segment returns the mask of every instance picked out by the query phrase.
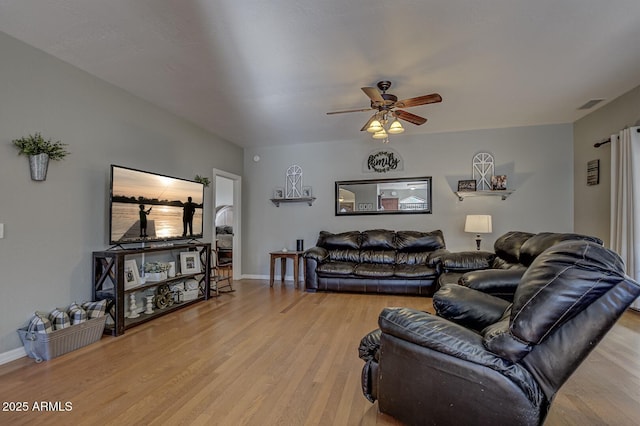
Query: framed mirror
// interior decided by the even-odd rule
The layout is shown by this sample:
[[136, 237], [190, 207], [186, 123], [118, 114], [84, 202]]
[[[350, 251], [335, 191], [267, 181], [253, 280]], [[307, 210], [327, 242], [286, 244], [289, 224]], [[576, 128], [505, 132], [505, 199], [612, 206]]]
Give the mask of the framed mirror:
[[413, 177], [411, 178], [397, 178], [366, 180], [342, 181], [335, 181], [335, 216], [341, 216], [383, 214], [432, 214], [431, 193], [432, 195], [431, 177]]

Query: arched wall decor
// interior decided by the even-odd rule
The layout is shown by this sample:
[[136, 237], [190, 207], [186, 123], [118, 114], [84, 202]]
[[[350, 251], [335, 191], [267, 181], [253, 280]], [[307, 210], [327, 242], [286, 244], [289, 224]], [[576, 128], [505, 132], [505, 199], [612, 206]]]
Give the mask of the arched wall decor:
[[292, 165], [287, 169], [286, 176], [286, 198], [297, 198], [302, 196], [302, 175], [303, 175], [301, 167], [297, 165]]
[[487, 191], [492, 189], [491, 179], [495, 172], [495, 164], [493, 155], [485, 152], [486, 153], [479, 153], [474, 156], [472, 162], [472, 174], [473, 178], [477, 183], [477, 190], [482, 191]]

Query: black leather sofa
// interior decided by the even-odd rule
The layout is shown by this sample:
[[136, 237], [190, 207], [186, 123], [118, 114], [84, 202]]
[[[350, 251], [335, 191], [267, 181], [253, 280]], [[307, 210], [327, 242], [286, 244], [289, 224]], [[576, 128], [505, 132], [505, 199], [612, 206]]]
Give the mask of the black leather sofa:
[[602, 240], [596, 237], [572, 233], [562, 233], [542, 232], [536, 234], [518, 231], [510, 231], [498, 238], [494, 244], [494, 253], [481, 251], [450, 252], [440, 256], [442, 273], [439, 277], [439, 286], [455, 283], [491, 294], [511, 301], [521, 277], [537, 256], [550, 247], [562, 241], [575, 240], [582, 240], [589, 241], [602, 245]]
[[409, 425], [542, 425], [556, 393], [640, 293], [640, 285], [625, 275], [623, 262], [615, 253], [591, 241], [575, 240], [558, 243], [537, 256], [521, 278], [512, 303], [486, 293], [456, 284], [445, 284], [433, 297], [438, 316], [406, 308], [385, 308], [379, 316], [379, 329], [363, 337], [359, 348], [360, 356], [365, 362], [362, 377], [363, 392], [370, 401], [378, 401], [380, 411], [396, 418]]
[[362, 231], [354, 231], [335, 234], [321, 230], [315, 247], [308, 250], [304, 253], [305, 269], [305, 291], [314, 292], [320, 290], [377, 293], [431, 295], [435, 292], [439, 273], [439, 256], [446, 252], [444, 237], [440, 230], [430, 232], [408, 231], [395, 231], [383, 229]]

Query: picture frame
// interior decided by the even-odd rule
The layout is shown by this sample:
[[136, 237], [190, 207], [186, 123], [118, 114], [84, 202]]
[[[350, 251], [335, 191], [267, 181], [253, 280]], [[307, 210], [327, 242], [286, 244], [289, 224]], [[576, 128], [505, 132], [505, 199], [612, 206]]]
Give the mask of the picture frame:
[[506, 190], [507, 188], [507, 176], [505, 175], [493, 175], [491, 178], [491, 189], [494, 190]]
[[124, 267], [124, 284], [125, 290], [133, 288], [139, 286], [141, 282], [136, 260], [134, 258], [129, 260], [125, 260]]
[[274, 189], [273, 196], [274, 199], [281, 199], [285, 198], [284, 195], [284, 188], [280, 187], [278, 187]]
[[190, 251], [186, 252], [180, 252], [181, 270], [181, 274], [196, 274], [202, 272], [199, 253], [198, 251]]
[[310, 186], [303, 186], [302, 191], [302, 197], [308, 198], [312, 197], [312, 187]]
[[477, 190], [477, 183], [475, 179], [472, 179], [468, 180], [459, 180], [458, 183], [458, 192], [472, 192]]
[[587, 186], [599, 185], [599, 159], [588, 161], [587, 166]]

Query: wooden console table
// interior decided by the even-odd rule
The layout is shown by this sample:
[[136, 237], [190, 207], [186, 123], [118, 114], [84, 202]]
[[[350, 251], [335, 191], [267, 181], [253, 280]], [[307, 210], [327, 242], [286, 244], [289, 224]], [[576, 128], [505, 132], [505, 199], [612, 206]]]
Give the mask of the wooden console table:
[[281, 282], [284, 282], [286, 267], [286, 263], [287, 259], [293, 259], [293, 274], [295, 288], [298, 288], [299, 284], [299, 267], [300, 261], [305, 251], [277, 251], [275, 252], [270, 252], [270, 287], [273, 287], [274, 281], [276, 259], [281, 259]]

